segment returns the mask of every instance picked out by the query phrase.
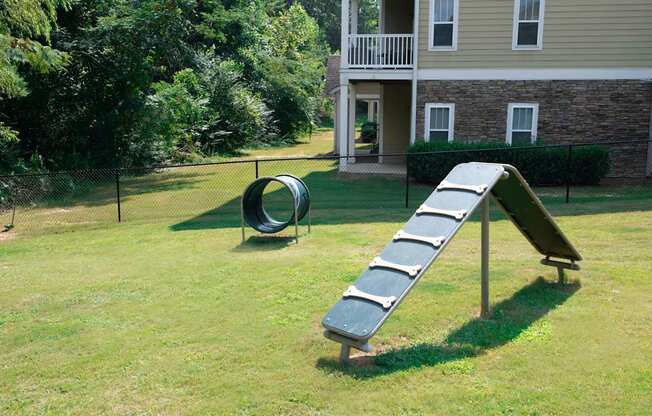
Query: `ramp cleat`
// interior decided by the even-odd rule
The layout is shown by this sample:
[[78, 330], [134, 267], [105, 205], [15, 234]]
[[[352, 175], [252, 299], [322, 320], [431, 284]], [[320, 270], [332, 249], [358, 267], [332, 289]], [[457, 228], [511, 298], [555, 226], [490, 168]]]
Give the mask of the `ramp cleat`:
[[451, 217], [459, 221], [461, 221], [467, 214], [467, 210], [448, 210], [438, 209], [430, 207], [425, 204], [423, 204], [417, 209], [416, 214], [419, 215], [435, 215]]
[[457, 190], [474, 192], [479, 195], [483, 194], [487, 191], [488, 187], [486, 184], [478, 185], [464, 185], [450, 182], [446, 180], [443, 180], [436, 189], [437, 191], [446, 190]]
[[422, 269], [422, 265], [408, 266], [394, 263], [383, 260], [381, 257], [375, 257], [369, 265], [370, 268], [385, 268], [400, 271], [405, 273], [412, 277], [416, 277]]
[[352, 297], [367, 300], [376, 303], [380, 305], [385, 309], [390, 309], [393, 304], [397, 299], [395, 296], [385, 297], [373, 295], [369, 294], [358, 289], [354, 286], [351, 286], [344, 292], [343, 297], [348, 298]]
[[402, 230], [401, 230], [395, 234], [393, 238], [394, 241], [404, 240], [420, 242], [425, 243], [431, 245], [436, 248], [438, 248], [442, 246], [446, 239], [444, 236], [434, 237], [429, 237], [416, 235], [408, 233]]

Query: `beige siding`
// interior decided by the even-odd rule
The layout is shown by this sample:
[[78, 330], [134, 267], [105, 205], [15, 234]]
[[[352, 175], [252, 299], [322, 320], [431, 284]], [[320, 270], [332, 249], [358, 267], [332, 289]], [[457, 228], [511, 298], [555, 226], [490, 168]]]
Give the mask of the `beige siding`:
[[[403, 153], [409, 144], [410, 130], [411, 104], [411, 84], [404, 82], [400, 83], [385, 83], [383, 86], [383, 99], [385, 104], [383, 115], [383, 153]], [[390, 164], [394, 160], [385, 160]]]
[[430, 0], [420, 0], [420, 44], [419, 69], [472, 68], [525, 68], [652, 67], [652, 0], [546, 0], [543, 42], [543, 51], [512, 51], [512, 40], [514, 0], [460, 0], [458, 50], [454, 52], [429, 52]]
[[356, 84], [356, 94], [361, 95], [380, 95], [380, 83], [376, 82], [360, 82]]
[[412, 1], [398, 0], [385, 0], [384, 2], [385, 12], [385, 28], [384, 33], [393, 34], [391, 33], [405, 34], [413, 32], [414, 8], [414, 4]]

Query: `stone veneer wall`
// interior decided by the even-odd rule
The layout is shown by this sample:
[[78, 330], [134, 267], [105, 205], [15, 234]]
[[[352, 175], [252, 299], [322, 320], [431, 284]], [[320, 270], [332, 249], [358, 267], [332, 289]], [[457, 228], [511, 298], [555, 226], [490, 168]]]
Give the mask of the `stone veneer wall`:
[[[524, 102], [539, 103], [538, 137], [545, 144], [649, 139], [652, 107], [652, 82], [632, 80], [589, 80], [583, 81], [419, 81], [417, 92], [417, 138], [424, 137], [425, 103], [455, 103], [455, 139], [467, 141], [505, 141], [506, 131], [507, 109], [509, 103]], [[612, 171], [609, 176], [639, 178], [645, 176], [648, 144], [638, 144], [614, 146], [612, 150]]]

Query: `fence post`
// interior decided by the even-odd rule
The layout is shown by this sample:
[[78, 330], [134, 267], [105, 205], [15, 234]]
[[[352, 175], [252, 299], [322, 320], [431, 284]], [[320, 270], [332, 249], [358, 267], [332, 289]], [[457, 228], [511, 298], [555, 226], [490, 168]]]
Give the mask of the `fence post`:
[[259, 177], [259, 160], [255, 160], [255, 176], [257, 180]]
[[405, 191], [405, 208], [409, 208], [409, 200], [410, 182], [409, 161], [409, 154], [407, 154], [406, 157], [406, 175], [405, 182], [406, 180]]
[[567, 161], [566, 172], [566, 196], [565, 200], [566, 204], [570, 204], [570, 198], [571, 176], [571, 172], [572, 152], [572, 148], [573, 148], [572, 144], [569, 144], [568, 147]]
[[120, 223], [122, 220], [121, 206], [120, 185], [120, 169], [116, 169], [115, 175], [116, 193], [117, 208], [118, 222]]

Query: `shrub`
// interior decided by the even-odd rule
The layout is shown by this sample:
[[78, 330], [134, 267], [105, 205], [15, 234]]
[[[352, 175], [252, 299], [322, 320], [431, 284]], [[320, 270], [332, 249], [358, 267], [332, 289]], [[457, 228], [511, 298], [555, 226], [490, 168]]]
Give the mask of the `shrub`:
[[363, 143], [370, 143], [376, 141], [377, 135], [378, 124], [374, 122], [365, 122], [362, 126], [361, 130], [361, 134], [360, 138]]
[[[608, 150], [603, 147], [595, 145], [573, 147], [569, 173], [567, 168], [568, 160], [568, 149], [564, 147], [525, 147], [511, 146], [501, 143], [428, 143], [421, 141], [409, 147], [408, 166], [412, 177], [420, 182], [431, 183], [438, 183], [458, 164], [472, 161], [509, 164], [515, 166], [529, 183], [536, 186], [556, 186], [565, 184], [567, 179], [574, 185], [596, 185], [610, 170], [610, 160]], [[424, 154], [422, 153], [441, 151], [446, 153]]]

